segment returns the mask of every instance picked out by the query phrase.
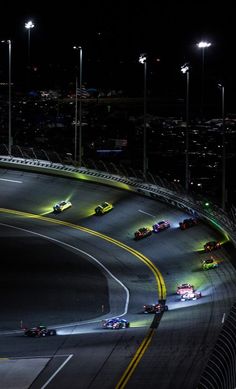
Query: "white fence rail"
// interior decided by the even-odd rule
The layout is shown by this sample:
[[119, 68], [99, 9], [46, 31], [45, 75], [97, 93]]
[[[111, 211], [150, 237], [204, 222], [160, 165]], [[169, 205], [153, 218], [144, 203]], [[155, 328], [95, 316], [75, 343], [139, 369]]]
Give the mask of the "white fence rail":
[[233, 219], [225, 212], [216, 206], [212, 205], [210, 209], [204, 208], [204, 202], [202, 201], [196, 200], [192, 197], [184, 195], [164, 187], [144, 182], [134, 177], [128, 177], [111, 174], [108, 172], [94, 170], [83, 167], [77, 168], [71, 165], [67, 165], [60, 163], [54, 163], [47, 160], [43, 160], [11, 157], [2, 155], [4, 156], [0, 156], [0, 167], [9, 168], [16, 168], [50, 174], [68, 177], [75, 179], [84, 179], [99, 183], [117, 187], [127, 190], [132, 191], [151, 198], [156, 199], [182, 209], [192, 215], [196, 215], [228, 235], [236, 247], [236, 226]]

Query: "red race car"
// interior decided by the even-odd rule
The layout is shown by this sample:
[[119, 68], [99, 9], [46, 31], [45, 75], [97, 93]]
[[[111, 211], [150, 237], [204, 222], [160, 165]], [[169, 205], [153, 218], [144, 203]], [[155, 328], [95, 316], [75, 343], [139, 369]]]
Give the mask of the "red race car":
[[216, 250], [221, 248], [221, 245], [219, 241], [209, 241], [211, 242], [207, 242], [204, 246], [205, 253], [206, 252], [211, 252], [212, 250]]
[[157, 304], [145, 305], [144, 306], [144, 313], [150, 313], [157, 314], [168, 310], [168, 306], [166, 304], [158, 303]]
[[41, 337], [52, 336], [56, 335], [56, 330], [54, 329], [49, 329], [45, 326], [39, 325], [39, 326], [27, 329], [24, 330], [24, 335], [30, 337]]
[[193, 293], [194, 291], [194, 286], [188, 283], [186, 283], [179, 285], [177, 288], [176, 293], [180, 295], [183, 295], [187, 293]]
[[181, 230], [184, 230], [194, 226], [198, 224], [198, 220], [195, 218], [187, 218], [189, 219], [185, 219], [181, 222], [179, 222], [179, 226]]
[[152, 234], [152, 230], [151, 229], [147, 227], [142, 227], [144, 228], [141, 228], [137, 231], [134, 233], [134, 238], [135, 240], [139, 240], [143, 238], [151, 235]]

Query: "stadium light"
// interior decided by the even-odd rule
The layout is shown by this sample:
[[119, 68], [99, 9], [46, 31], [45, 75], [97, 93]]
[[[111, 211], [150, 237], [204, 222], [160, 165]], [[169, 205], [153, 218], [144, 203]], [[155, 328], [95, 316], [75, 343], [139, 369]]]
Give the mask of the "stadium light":
[[33, 27], [34, 29], [34, 25], [35, 26], [31, 20], [25, 23], [25, 27], [28, 31], [28, 65], [29, 69], [31, 67], [30, 52], [30, 32]]
[[147, 70], [147, 55], [145, 54], [141, 54], [139, 58], [139, 63], [143, 64], [144, 66], [144, 98], [143, 100], [144, 108], [143, 116], [144, 114], [143, 131], [143, 173], [144, 179], [146, 179], [147, 169], [147, 164], [146, 145], [146, 137], [147, 121], [147, 117], [146, 119], [147, 113], [147, 89], [146, 84], [147, 84], [146, 80]]
[[218, 87], [221, 91], [221, 99], [222, 113], [221, 111], [222, 117], [222, 209], [225, 210], [226, 196], [226, 151], [225, 132], [225, 92], [224, 85], [220, 84], [218, 84]]
[[189, 65], [190, 64], [186, 63], [185, 64], [181, 66], [181, 72], [186, 75], [186, 122], [185, 141], [185, 187], [187, 194], [189, 190]]
[[211, 43], [206, 41], [199, 41], [201, 42], [197, 43], [198, 49], [199, 47], [202, 51], [202, 71], [201, 88], [201, 104], [200, 109], [201, 113], [201, 117], [203, 120], [204, 110], [204, 90], [205, 68], [205, 49], [210, 47], [211, 45]]
[[[77, 66], [76, 69], [76, 88], [75, 109], [75, 150], [74, 155], [75, 163], [77, 160], [77, 139], [78, 119], [78, 81]], [[79, 159], [78, 161], [80, 167], [82, 163], [82, 100], [80, 96], [79, 103]], [[79, 88], [81, 92], [82, 86], [82, 47], [80, 46], [73, 46], [74, 51], [75, 50], [79, 50], [80, 65], [79, 66]]]

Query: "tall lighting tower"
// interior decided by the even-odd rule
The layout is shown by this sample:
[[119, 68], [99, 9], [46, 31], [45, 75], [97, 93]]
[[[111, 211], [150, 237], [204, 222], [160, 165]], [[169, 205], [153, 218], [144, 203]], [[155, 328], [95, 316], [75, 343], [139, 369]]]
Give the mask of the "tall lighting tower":
[[224, 85], [220, 84], [218, 84], [219, 89], [220, 87], [221, 93], [221, 104], [222, 124], [222, 209], [225, 210], [226, 198], [226, 151], [225, 132], [225, 90]]
[[139, 62], [144, 65], [144, 82], [143, 93], [144, 91], [143, 100], [143, 173], [144, 179], [146, 179], [147, 171], [147, 158], [146, 141], [147, 121], [147, 55], [145, 54], [141, 54], [139, 58]]
[[[75, 148], [74, 157], [75, 163], [77, 160], [77, 141], [78, 121], [78, 82], [77, 65], [76, 68], [76, 76], [75, 85], [76, 89], [75, 94], [76, 92], [75, 99]], [[79, 157], [78, 161], [80, 167], [82, 163], [82, 100], [80, 95], [79, 104]], [[80, 46], [73, 46], [74, 51], [75, 50], [79, 50], [79, 88], [81, 94], [82, 86], [82, 47]]]
[[25, 28], [27, 29], [28, 33], [28, 67], [30, 70], [31, 64], [31, 56], [30, 49], [31, 49], [30, 45], [31, 29], [34, 28], [34, 25], [32, 21], [30, 19], [29, 21], [25, 23]]
[[204, 115], [204, 111], [205, 93], [205, 84], [204, 86], [205, 80], [205, 49], [210, 47], [211, 45], [211, 43], [206, 41], [200, 41], [197, 45], [202, 51], [202, 68], [201, 87], [201, 102], [200, 109], [201, 117], [203, 120]]
[[185, 187], [187, 194], [189, 190], [189, 65], [190, 64], [186, 63], [185, 64], [181, 66], [181, 72], [186, 75], [186, 123], [185, 142]]

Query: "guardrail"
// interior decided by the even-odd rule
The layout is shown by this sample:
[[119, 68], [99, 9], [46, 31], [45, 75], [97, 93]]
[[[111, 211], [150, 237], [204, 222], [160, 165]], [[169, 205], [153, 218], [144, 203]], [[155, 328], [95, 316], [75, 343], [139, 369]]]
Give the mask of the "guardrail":
[[0, 166], [8, 168], [19, 168], [26, 170], [35, 170], [44, 173], [79, 179], [83, 179], [124, 189], [155, 199], [155, 198], [161, 201], [182, 209], [192, 215], [197, 216], [212, 224], [216, 228], [227, 234], [228, 236], [236, 246], [236, 225], [226, 212], [213, 205], [209, 210], [204, 208], [204, 201], [196, 200], [192, 197], [185, 194], [178, 193], [168, 188], [142, 181], [142, 180], [135, 177], [128, 177], [111, 174], [108, 172], [94, 170], [83, 167], [77, 168], [73, 166], [60, 163], [54, 163], [47, 160], [43, 160], [12, 157], [2, 155], [4, 156], [0, 156]]
[[236, 304], [234, 304], [223, 326], [211, 356], [202, 375], [197, 389], [234, 389], [236, 386]]

